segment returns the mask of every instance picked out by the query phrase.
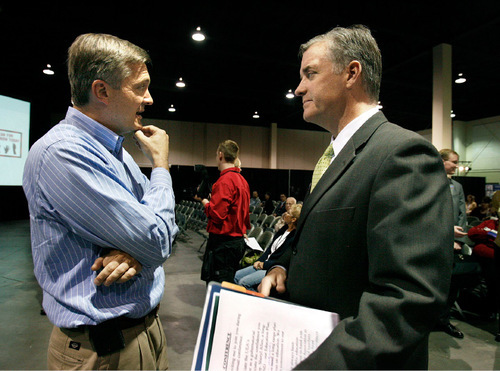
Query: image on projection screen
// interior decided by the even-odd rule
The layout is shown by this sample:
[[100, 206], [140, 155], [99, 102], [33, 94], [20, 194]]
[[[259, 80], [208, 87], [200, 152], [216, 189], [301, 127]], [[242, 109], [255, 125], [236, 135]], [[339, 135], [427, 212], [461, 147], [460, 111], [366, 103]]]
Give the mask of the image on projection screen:
[[30, 103], [20, 100], [0, 95], [0, 186], [18, 186], [22, 185], [22, 177], [25, 163], [29, 148], [30, 110]]

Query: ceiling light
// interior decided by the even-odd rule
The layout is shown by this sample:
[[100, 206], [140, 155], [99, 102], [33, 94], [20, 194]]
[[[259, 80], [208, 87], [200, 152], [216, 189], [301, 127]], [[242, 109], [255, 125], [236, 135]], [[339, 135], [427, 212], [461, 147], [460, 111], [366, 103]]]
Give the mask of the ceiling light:
[[463, 77], [463, 73], [459, 73], [458, 76], [458, 77], [455, 81], [455, 83], [460, 84], [465, 83], [463, 82], [467, 82], [466, 81], [465, 77]]
[[293, 90], [289, 89], [286, 95], [286, 98], [291, 99], [293, 99], [295, 96], [292, 91]]
[[451, 112], [450, 117], [453, 118], [456, 116], [453, 111], [452, 109]]
[[204, 40], [205, 40], [205, 35], [201, 32], [201, 28], [197, 26], [196, 31], [192, 36], [193, 40], [200, 42]]
[[182, 77], [176, 82], [176, 86], [180, 88], [182, 88], [186, 86], [185, 82], [183, 81]]
[[46, 67], [43, 71], [44, 74], [49, 75], [54, 75], [55, 72], [51, 69], [51, 65], [49, 64], [48, 63]]
[[257, 111], [256, 110], [253, 116], [253, 118], [258, 119], [260, 117]]
[[171, 112], [175, 112], [176, 110], [174, 107], [173, 103], [169, 108], [168, 111]]
[[378, 101], [377, 106], [377, 107], [379, 110], [383, 108], [383, 107], [380, 101]]

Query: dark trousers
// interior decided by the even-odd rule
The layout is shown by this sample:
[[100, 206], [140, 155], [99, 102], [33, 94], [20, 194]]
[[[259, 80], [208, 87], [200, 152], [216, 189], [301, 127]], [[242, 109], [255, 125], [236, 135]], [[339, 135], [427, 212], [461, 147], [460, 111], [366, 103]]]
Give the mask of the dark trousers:
[[232, 283], [234, 280], [234, 273], [240, 268], [239, 263], [244, 254], [245, 244], [243, 237], [233, 237], [224, 235], [210, 234], [208, 240], [206, 250], [204, 256], [201, 274], [201, 279], [207, 282], [214, 281], [218, 282], [227, 281]]

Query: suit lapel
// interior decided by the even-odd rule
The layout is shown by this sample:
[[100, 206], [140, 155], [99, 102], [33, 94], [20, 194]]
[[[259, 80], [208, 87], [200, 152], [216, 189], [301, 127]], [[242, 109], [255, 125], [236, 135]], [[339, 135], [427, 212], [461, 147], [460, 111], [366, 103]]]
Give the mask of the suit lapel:
[[297, 228], [297, 233], [300, 233], [302, 225], [307, 216], [314, 207], [326, 192], [333, 187], [338, 180], [353, 163], [357, 154], [361, 151], [366, 143], [381, 124], [387, 121], [382, 112], [378, 112], [365, 122], [356, 132], [346, 144], [339, 154], [335, 156], [333, 161], [316, 185], [312, 193], [308, 194], [304, 201], [304, 203]]

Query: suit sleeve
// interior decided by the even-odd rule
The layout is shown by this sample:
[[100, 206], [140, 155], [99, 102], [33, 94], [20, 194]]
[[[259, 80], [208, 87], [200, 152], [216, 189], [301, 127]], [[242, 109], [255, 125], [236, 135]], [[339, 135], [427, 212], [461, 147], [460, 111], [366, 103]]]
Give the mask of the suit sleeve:
[[[462, 227], [463, 230], [466, 231], [467, 222], [466, 205], [465, 198], [462, 185], [455, 181], [454, 184], [456, 188], [458, 196], [455, 202], [455, 205], [458, 209], [456, 224], [455, 225]], [[462, 243], [466, 243], [466, 239], [463, 237], [455, 237], [455, 241]]]
[[426, 350], [429, 333], [446, 301], [451, 277], [453, 232], [452, 200], [442, 164], [435, 149], [423, 141], [413, 138], [394, 148], [381, 163], [372, 183], [367, 218], [368, 285], [361, 296], [357, 315], [342, 319], [332, 333], [314, 353], [299, 365], [299, 369], [333, 368], [348, 369], [383, 369], [422, 368], [428, 359], [421, 359]]

